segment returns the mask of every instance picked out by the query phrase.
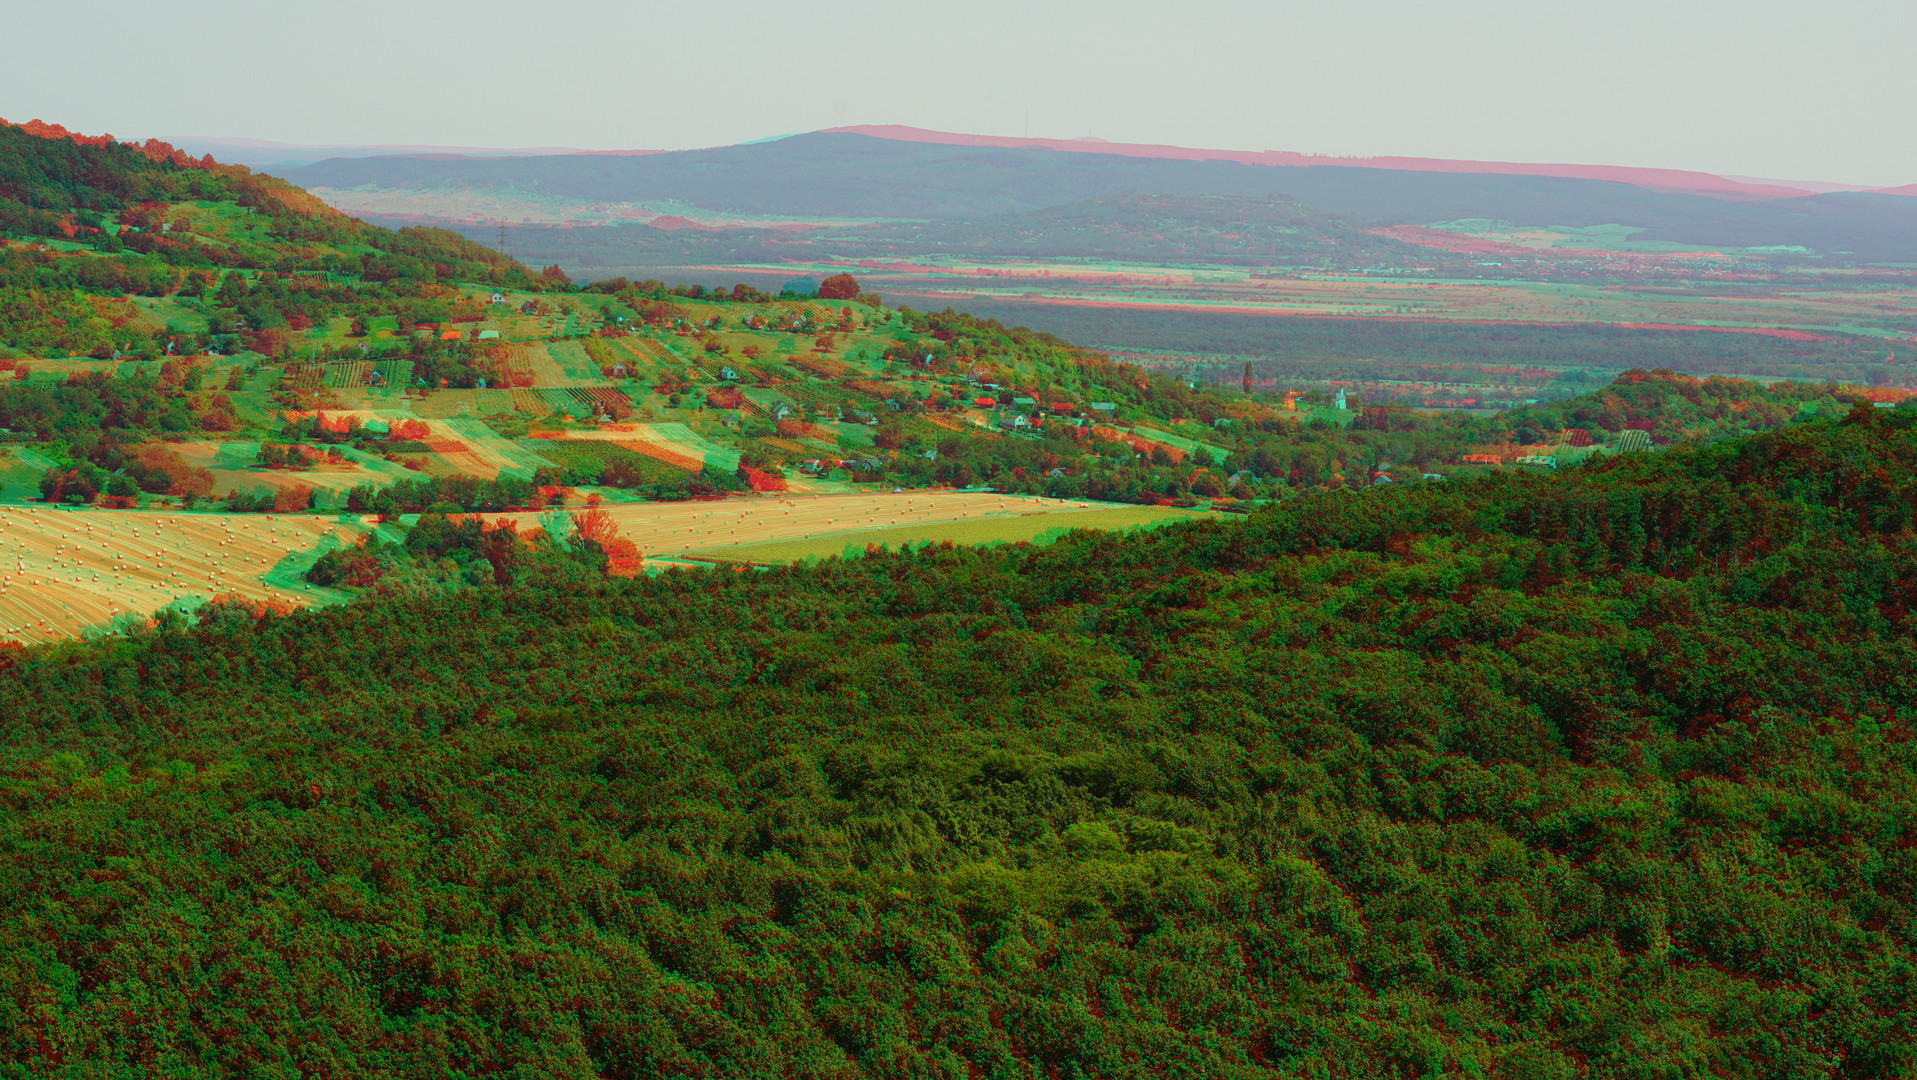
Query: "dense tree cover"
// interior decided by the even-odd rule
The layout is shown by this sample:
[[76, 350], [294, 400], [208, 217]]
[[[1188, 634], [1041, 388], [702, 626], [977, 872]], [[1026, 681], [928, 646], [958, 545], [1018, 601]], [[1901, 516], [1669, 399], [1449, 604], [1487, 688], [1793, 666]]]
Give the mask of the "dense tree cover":
[[184, 387], [190, 370], [186, 364], [172, 364], [157, 378], [143, 375], [119, 380], [100, 373], [79, 374], [55, 384], [24, 383], [0, 387], [0, 427], [31, 434], [40, 439], [90, 440], [103, 433], [109, 435], [143, 432], [188, 432], [206, 429], [202, 418], [195, 416]]
[[0, 1060], [18, 1076], [229, 1074], [727, 1076], [1906, 1076], [1917, 1070], [1912, 749], [1917, 432], [1912, 415], [1860, 406], [1844, 419], [1578, 468], [1297, 498], [1239, 520], [987, 550], [936, 548], [775, 570], [607, 579], [549, 542], [509, 538], [526, 560], [501, 583], [480, 526], [430, 514], [360, 603], [290, 615], [227, 603], [128, 637], [6, 654], [0, 702]]
[[419, 513], [441, 505], [467, 511], [498, 511], [564, 505], [574, 485], [589, 484], [640, 490], [660, 500], [681, 500], [697, 497], [711, 497], [747, 489], [737, 477], [714, 468], [681, 474], [669, 480], [632, 473], [616, 462], [588, 468], [538, 469], [530, 479], [505, 473], [490, 481], [464, 475], [445, 477], [424, 476], [383, 485], [359, 484], [346, 493], [345, 508], [351, 513], [373, 513], [385, 516]]
[[778, 299], [776, 295], [743, 283], [737, 283], [729, 289], [721, 286], [708, 287], [702, 284], [687, 284], [669, 285], [657, 279], [631, 281], [624, 277], [615, 277], [594, 282], [584, 287], [584, 292], [623, 296], [634, 302], [640, 298], [662, 301], [669, 297], [721, 302], [749, 303], [762, 304]]
[[1548, 439], [1556, 432], [1577, 428], [1596, 441], [1630, 428], [1644, 430], [1655, 445], [1767, 430], [1819, 412], [1837, 412], [1860, 396], [1835, 384], [1784, 382], [1769, 384], [1718, 377], [1699, 379], [1659, 369], [1627, 371], [1609, 387], [1573, 398], [1511, 410], [1500, 416], [1476, 422], [1481, 428], [1508, 430], [1514, 442], [1527, 443]]
[[543, 516], [552, 528], [539, 527], [522, 534], [511, 520], [490, 526], [477, 517], [447, 516], [448, 503], [440, 503], [408, 530], [403, 542], [373, 541], [324, 553], [306, 573], [307, 580], [326, 587], [377, 588], [379, 596], [454, 585], [506, 585], [536, 583], [543, 588], [574, 586], [608, 570], [607, 545], [579, 531], [583, 515], [572, 517], [557, 513]]

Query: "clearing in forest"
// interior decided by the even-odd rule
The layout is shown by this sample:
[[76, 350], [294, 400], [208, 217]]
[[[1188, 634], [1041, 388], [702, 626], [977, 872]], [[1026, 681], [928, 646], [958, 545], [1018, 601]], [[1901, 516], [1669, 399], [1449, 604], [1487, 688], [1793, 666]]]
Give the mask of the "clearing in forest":
[[[1082, 527], [1111, 529], [1169, 522], [1202, 515], [1199, 511], [981, 493], [977, 492], [921, 491], [832, 495], [785, 494], [727, 500], [603, 505], [622, 535], [653, 559], [689, 558], [758, 563], [790, 561], [815, 555], [838, 555], [849, 545], [862, 549], [868, 542], [896, 546], [919, 541], [979, 543], [1036, 539], [1057, 528]], [[524, 530], [541, 525], [541, 515], [534, 513], [485, 515], [489, 520], [516, 519]]]
[[758, 564], [783, 564], [811, 558], [838, 556], [862, 551], [870, 544], [897, 550], [916, 544], [948, 542], [965, 545], [1030, 542], [1047, 543], [1072, 529], [1123, 530], [1154, 527], [1208, 515], [1203, 512], [1164, 507], [1072, 502], [1063, 507], [1024, 512], [1017, 516], [992, 516], [822, 534], [809, 539], [786, 540], [728, 548], [709, 556], [722, 561]]

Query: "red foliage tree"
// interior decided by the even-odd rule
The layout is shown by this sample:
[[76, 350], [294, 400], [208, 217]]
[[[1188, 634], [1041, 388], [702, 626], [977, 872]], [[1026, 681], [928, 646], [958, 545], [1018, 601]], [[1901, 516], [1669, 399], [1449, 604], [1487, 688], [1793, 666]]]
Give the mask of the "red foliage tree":
[[605, 541], [619, 534], [611, 515], [606, 511], [597, 507], [574, 513], [571, 518], [574, 533], [580, 540], [598, 543], [603, 547]]
[[745, 480], [753, 491], [783, 491], [788, 489], [785, 477], [749, 466], [741, 465], [738, 470], [741, 479]]
[[274, 501], [274, 513], [293, 513], [309, 509], [313, 504], [313, 489], [303, 485], [292, 485], [276, 490]]
[[859, 295], [861, 291], [858, 281], [849, 274], [838, 274], [824, 279], [819, 286], [818, 297], [823, 300], [837, 300], [850, 299]]
[[610, 575], [625, 575], [638, 572], [642, 565], [642, 556], [633, 542], [621, 536], [611, 515], [601, 508], [594, 507], [571, 515], [575, 541], [592, 541], [606, 554], [608, 561], [604, 572]]

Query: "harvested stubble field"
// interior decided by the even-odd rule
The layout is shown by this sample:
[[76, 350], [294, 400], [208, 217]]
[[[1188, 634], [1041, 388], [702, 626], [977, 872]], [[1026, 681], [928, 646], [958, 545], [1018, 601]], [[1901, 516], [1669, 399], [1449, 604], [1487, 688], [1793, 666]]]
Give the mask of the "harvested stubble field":
[[[158, 511], [80, 510], [0, 507], [0, 641], [41, 642], [62, 639], [121, 616], [149, 614], [178, 600], [229, 594], [301, 605], [340, 596], [296, 580], [324, 543], [357, 543], [371, 529], [366, 520], [302, 515], [220, 515]], [[623, 534], [652, 559], [692, 558], [746, 564], [787, 562], [880, 544], [895, 547], [923, 541], [971, 544], [1040, 539], [1065, 528], [1119, 529], [1162, 524], [1195, 516], [1197, 512], [1081, 501], [1004, 497], [992, 493], [917, 492], [883, 494], [774, 496], [680, 503], [611, 504], [604, 507]], [[485, 515], [489, 520], [516, 519], [523, 530], [540, 525], [540, 513]]]
[[[915, 491], [848, 495], [781, 495], [681, 503], [608, 504], [604, 507], [622, 534], [650, 558], [688, 557], [750, 563], [788, 562], [814, 555], [839, 555], [846, 547], [880, 543], [896, 546], [923, 540], [965, 543], [1028, 540], [1062, 527], [1121, 528], [1184, 519], [1199, 512], [1074, 500], [1012, 497], [988, 493]], [[489, 520], [516, 519], [524, 530], [539, 526], [540, 514], [486, 514]]]
[[300, 604], [335, 595], [295, 584], [288, 573], [275, 574], [271, 585], [263, 578], [289, 556], [313, 555], [324, 537], [351, 544], [366, 530], [358, 523], [314, 516], [230, 515], [91, 509], [74, 511], [49, 508], [0, 507], [0, 641], [41, 642], [76, 636], [82, 629], [125, 615], [146, 615], [180, 599], [228, 594]]
[[870, 544], [897, 550], [920, 543], [948, 542], [964, 545], [1028, 542], [1044, 543], [1070, 529], [1122, 530], [1149, 528], [1202, 516], [1202, 512], [1170, 508], [1075, 502], [1063, 507], [1049, 506], [1043, 511], [1023, 511], [1017, 516], [998, 516], [867, 529], [729, 548], [708, 556], [722, 561], [755, 564], [778, 564], [861, 551]]

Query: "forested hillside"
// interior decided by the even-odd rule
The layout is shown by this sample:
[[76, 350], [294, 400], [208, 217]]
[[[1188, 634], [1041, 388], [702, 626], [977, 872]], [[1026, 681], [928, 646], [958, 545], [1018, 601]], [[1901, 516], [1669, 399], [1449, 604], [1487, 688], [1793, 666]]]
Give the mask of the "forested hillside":
[[[54, 125], [0, 125], [0, 346], [32, 354], [94, 353], [153, 359], [174, 347], [213, 345], [230, 353], [243, 339], [257, 346], [275, 330], [282, 348], [292, 328], [303, 329], [332, 316], [426, 306], [445, 310], [456, 280], [538, 288], [540, 280], [506, 258], [443, 229], [386, 230], [345, 216], [284, 180], [206, 159], [196, 161], [157, 139], [138, 145], [70, 133]], [[131, 297], [205, 299], [205, 319], [188, 328], [142, 318]], [[5, 244], [9, 234], [31, 243]]]
[[609, 581], [548, 550], [507, 584], [415, 574], [346, 607], [284, 615], [231, 605], [126, 638], [6, 654], [0, 685], [0, 1067], [22, 1078], [107, 1075], [1080, 1076], [1901, 1077], [1917, 1070], [1911, 979], [1917, 870], [1912, 748], [1917, 431], [1911, 414], [1858, 405], [1846, 418], [1545, 474], [1507, 471], [1442, 483], [1301, 496], [1248, 518], [1121, 537], [1081, 533], [1047, 548], [935, 549], [745, 574], [723, 571]]
[[[204, 158], [197, 161], [158, 139], [136, 144], [70, 133], [55, 125], [16, 125], [0, 120], [0, 233], [66, 239], [110, 252], [154, 256], [160, 264], [191, 267], [232, 266], [266, 270], [351, 269], [381, 264], [387, 278], [509, 278], [524, 273], [500, 255], [441, 229], [386, 230], [345, 216], [285, 180]], [[215, 220], [239, 216], [254, 219], [242, 222]]]

